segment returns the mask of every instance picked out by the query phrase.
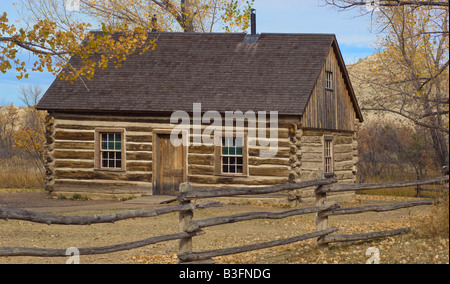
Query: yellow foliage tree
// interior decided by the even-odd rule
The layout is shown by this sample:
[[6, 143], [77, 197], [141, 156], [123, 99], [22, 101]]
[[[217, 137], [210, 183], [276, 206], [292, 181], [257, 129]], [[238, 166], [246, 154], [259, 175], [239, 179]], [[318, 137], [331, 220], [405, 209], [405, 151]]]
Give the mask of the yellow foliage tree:
[[[28, 0], [21, 3], [24, 13], [23, 19], [28, 25], [28, 29], [9, 22], [7, 13], [0, 14], [0, 71], [5, 73], [12, 68], [19, 72], [18, 79], [28, 78], [27, 64], [17, 56], [20, 50], [28, 50], [39, 58], [34, 63], [32, 71], [48, 71], [64, 80], [76, 81], [81, 78], [91, 79], [96, 70], [105, 68], [112, 63], [118, 66], [130, 55], [137, 52], [143, 53], [156, 47], [155, 40], [149, 37], [149, 32], [153, 30], [160, 31], [211, 32], [219, 29], [227, 31], [244, 30], [248, 27], [250, 10], [253, 0], [246, 1], [240, 0], [71, 0], [80, 2], [80, 11], [68, 11], [62, 0]], [[79, 56], [82, 60], [80, 67], [76, 68], [67, 63], [72, 56]], [[93, 29], [101, 32], [92, 33]]]

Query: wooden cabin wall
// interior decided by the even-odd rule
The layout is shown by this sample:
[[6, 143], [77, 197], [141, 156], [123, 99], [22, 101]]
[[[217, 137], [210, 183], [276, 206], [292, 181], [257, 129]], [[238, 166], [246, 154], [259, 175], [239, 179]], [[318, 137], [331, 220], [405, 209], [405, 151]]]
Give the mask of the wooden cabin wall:
[[[309, 128], [334, 130], [355, 131], [355, 126], [354, 122], [356, 117], [356, 113], [354, 109], [353, 104], [350, 98], [349, 91], [345, 83], [344, 77], [334, 49], [330, 49], [323, 69], [320, 74], [309, 101], [305, 109], [302, 119], [302, 127]], [[333, 72], [333, 93], [325, 89], [325, 76], [326, 71]]]
[[[141, 117], [56, 113], [48, 120], [46, 156], [47, 162], [47, 190], [56, 193], [96, 193], [119, 194], [152, 194], [153, 170], [153, 140], [152, 133], [154, 129], [172, 129], [175, 125], [170, 123], [169, 117]], [[259, 156], [261, 149], [268, 149], [257, 146], [248, 148], [248, 176], [242, 177], [219, 175], [214, 174], [214, 146], [189, 146], [187, 155], [188, 171], [188, 180], [194, 188], [217, 188], [243, 186], [251, 186], [274, 185], [288, 182], [291, 169], [290, 158], [294, 150], [290, 140], [289, 127], [299, 123], [299, 119], [285, 118], [279, 117], [278, 140], [279, 151], [274, 158], [263, 158]], [[95, 130], [99, 128], [125, 129], [126, 165], [126, 171], [95, 170]], [[202, 125], [203, 129], [208, 125]]]
[[[324, 171], [324, 136], [333, 137], [333, 154], [334, 174], [339, 183], [348, 184], [356, 183], [356, 176], [358, 157], [357, 132], [324, 130], [318, 129], [298, 129], [295, 136], [295, 140], [299, 148], [295, 157], [290, 157], [297, 161], [294, 169], [295, 181], [298, 182], [321, 178], [321, 175]], [[292, 192], [290, 198], [299, 202], [315, 202], [314, 188], [306, 188], [308, 189], [297, 190]], [[348, 200], [353, 200], [355, 196], [354, 192], [346, 193], [330, 194], [331, 198], [339, 201]]]

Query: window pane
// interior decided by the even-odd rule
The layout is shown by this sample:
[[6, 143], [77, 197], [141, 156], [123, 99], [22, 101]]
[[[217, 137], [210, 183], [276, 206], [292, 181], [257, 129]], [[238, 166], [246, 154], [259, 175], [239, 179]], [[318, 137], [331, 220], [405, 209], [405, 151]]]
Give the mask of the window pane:
[[241, 157], [237, 157], [237, 164], [239, 165], [243, 165], [243, 158]]
[[222, 155], [223, 154], [224, 155], [228, 155], [228, 147], [223, 147]]
[[108, 150], [114, 150], [114, 142], [113, 141], [109, 141], [108, 144]]
[[230, 147], [229, 150], [229, 155], [235, 155], [235, 148], [234, 147]]
[[226, 173], [230, 172], [228, 170], [228, 165], [223, 165], [223, 171], [221, 172]]
[[236, 164], [236, 158], [234, 157], [230, 157], [230, 164], [232, 165]]
[[122, 134], [118, 133], [116, 134], [115, 135], [115, 141], [117, 142], [121, 142], [121, 135]]
[[121, 168], [122, 167], [121, 164], [121, 160], [117, 160], [116, 163], [116, 168]]
[[236, 166], [234, 165], [230, 165], [230, 171], [228, 172], [232, 173], [236, 173]]
[[109, 166], [110, 168], [114, 168], [115, 167], [114, 163], [115, 165], [114, 160], [109, 160]]
[[107, 159], [103, 159], [102, 162], [102, 167], [104, 168], [108, 167], [108, 160]]
[[241, 166], [237, 166], [236, 171], [238, 173], [243, 173], [243, 167]]
[[223, 157], [222, 160], [222, 164], [224, 165], [228, 165], [229, 163], [229, 158], [227, 157]]
[[114, 159], [115, 157], [114, 153], [115, 154], [114, 152], [108, 152], [109, 156], [109, 159]]
[[121, 142], [116, 142], [115, 145], [115, 150], [121, 150]]
[[241, 147], [237, 148], [236, 149], [236, 155], [242, 155], [243, 152]]

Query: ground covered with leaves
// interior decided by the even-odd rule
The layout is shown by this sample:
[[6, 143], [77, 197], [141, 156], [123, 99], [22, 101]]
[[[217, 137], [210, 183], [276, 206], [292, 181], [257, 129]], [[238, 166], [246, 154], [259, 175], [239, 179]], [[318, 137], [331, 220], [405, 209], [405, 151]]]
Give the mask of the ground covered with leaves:
[[[380, 263], [408, 264], [419, 263], [449, 263], [448, 208], [447, 202], [447, 217], [444, 216], [444, 229], [440, 217], [442, 209], [437, 206], [423, 206], [382, 213], [368, 213], [330, 217], [329, 225], [339, 227], [337, 234], [347, 234], [396, 229], [406, 227], [412, 227], [411, 233], [399, 236], [368, 241], [330, 244], [329, 249], [322, 251], [318, 250], [314, 239], [277, 247], [233, 255], [214, 258], [215, 263], [222, 264], [341, 264], [347, 263], [358, 264], [366, 263], [371, 256], [365, 254], [369, 248], [376, 248], [379, 252]], [[178, 229], [178, 213], [173, 213], [156, 217], [121, 221], [114, 224], [102, 224], [87, 226], [51, 226], [16, 220], [0, 221], [0, 247], [22, 246], [27, 247], [52, 248], [86, 247], [103, 246], [140, 240], [154, 236], [176, 233]], [[315, 214], [309, 214], [278, 220], [262, 220], [248, 221], [206, 228], [204, 234], [193, 239], [193, 251], [200, 251], [234, 247], [296, 236], [315, 231]], [[80, 263], [177, 263], [178, 241], [170, 241], [128, 251], [103, 255], [81, 256]], [[194, 220], [198, 219], [256, 211], [280, 212], [291, 208], [268, 206], [257, 204], [226, 205], [221, 208], [208, 209], [194, 212]], [[341, 204], [342, 207], [359, 206], [374, 204], [389, 204], [405, 201], [406, 198], [380, 197], [362, 196], [358, 195], [358, 200]], [[0, 263], [65, 263], [68, 258], [6, 257], [0, 257]], [[82, 211], [62, 214], [93, 214], [106, 213], [112, 211]]]

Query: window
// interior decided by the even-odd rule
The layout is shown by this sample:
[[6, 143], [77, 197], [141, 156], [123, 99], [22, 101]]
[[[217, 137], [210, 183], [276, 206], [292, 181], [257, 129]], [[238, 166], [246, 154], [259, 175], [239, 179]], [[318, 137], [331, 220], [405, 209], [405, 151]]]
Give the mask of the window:
[[105, 170], [125, 170], [125, 164], [124, 134], [124, 130], [100, 129], [96, 129], [96, 156], [95, 160], [96, 165], [96, 169]]
[[244, 137], [216, 137], [215, 148], [215, 175], [222, 175], [247, 176], [248, 172], [248, 164], [247, 160], [248, 156], [247, 149], [247, 141], [246, 134], [244, 134]]
[[243, 138], [222, 138], [222, 173], [227, 174], [242, 174], [244, 166], [243, 155]]
[[334, 175], [333, 156], [333, 137], [324, 136], [324, 168], [325, 176], [327, 177], [332, 176]]
[[333, 91], [333, 83], [332, 85], [333, 79], [333, 73], [328, 71], [324, 72], [326, 73], [325, 84], [325, 89], [329, 91]]
[[122, 150], [121, 133], [101, 133], [101, 146], [100, 150], [101, 154], [101, 168], [117, 168], [122, 169]]

